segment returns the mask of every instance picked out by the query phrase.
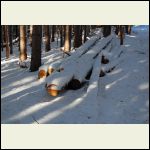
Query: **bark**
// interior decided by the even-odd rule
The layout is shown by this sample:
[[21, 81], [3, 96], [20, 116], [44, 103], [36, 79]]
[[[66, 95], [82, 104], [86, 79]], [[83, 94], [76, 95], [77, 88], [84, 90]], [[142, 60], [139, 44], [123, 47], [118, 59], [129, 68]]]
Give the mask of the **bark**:
[[61, 24], [60, 29], [60, 47], [63, 47], [64, 40], [63, 36], [64, 38], [63, 31], [63, 26]]
[[3, 51], [3, 25], [1, 25], [1, 51]]
[[81, 27], [80, 25], [75, 25], [74, 28], [74, 47], [77, 48], [81, 46], [82, 44], [82, 40]]
[[114, 26], [116, 27], [116, 28], [115, 32], [117, 36], [119, 32], [119, 25]]
[[9, 36], [10, 48], [10, 54], [13, 54], [13, 46], [12, 39], [13, 41], [12, 33], [13, 29], [12, 31], [12, 25], [10, 25], [9, 28]]
[[103, 36], [106, 37], [110, 35], [111, 33], [111, 26], [109, 25], [105, 25], [103, 28]]
[[29, 36], [30, 45], [32, 48], [32, 35], [33, 29], [33, 25], [30, 25], [30, 29]]
[[119, 33], [120, 31], [120, 45], [123, 45], [124, 32], [123, 26], [121, 24], [120, 29]]
[[54, 42], [55, 41], [55, 37], [56, 27], [55, 25], [52, 25], [52, 40], [50, 41]]
[[32, 40], [32, 49], [31, 60], [31, 64], [30, 68], [31, 72], [36, 71], [38, 70], [41, 65], [41, 47], [42, 31], [42, 26], [38, 25], [34, 25], [33, 27]]
[[20, 25], [20, 53], [19, 58], [21, 62], [27, 59], [27, 53], [26, 40], [26, 26], [24, 25]]
[[87, 26], [85, 24], [84, 29], [84, 44], [86, 42], [87, 30]]
[[128, 33], [130, 36], [131, 32], [131, 25], [128, 25]]
[[5, 30], [5, 34], [6, 48], [6, 58], [7, 60], [10, 56], [10, 53], [9, 40], [8, 27], [8, 25], [6, 25], [4, 26]]
[[71, 48], [71, 45], [70, 42], [71, 44], [70, 40], [71, 42], [70, 31], [71, 26], [67, 25], [65, 27], [65, 36], [64, 47], [64, 51], [69, 52]]
[[50, 34], [49, 25], [45, 25], [44, 27], [45, 31], [45, 50], [46, 52], [50, 50]]
[[16, 39], [19, 35], [19, 32], [18, 25], [15, 25], [15, 30], [16, 28], [15, 33], [15, 34]]

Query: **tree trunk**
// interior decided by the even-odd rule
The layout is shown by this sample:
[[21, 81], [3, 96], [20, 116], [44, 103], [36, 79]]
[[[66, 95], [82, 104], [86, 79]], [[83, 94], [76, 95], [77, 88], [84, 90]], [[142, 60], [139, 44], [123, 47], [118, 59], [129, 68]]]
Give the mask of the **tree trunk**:
[[90, 31], [90, 26], [88, 24], [86, 27], [87, 33], [87, 37], [89, 35]]
[[45, 31], [45, 50], [46, 52], [50, 50], [50, 34], [49, 25], [45, 25], [44, 27]]
[[26, 41], [26, 26], [24, 25], [20, 25], [20, 53], [19, 58], [21, 62], [27, 59], [27, 54]]
[[131, 25], [128, 25], [128, 33], [130, 36], [131, 32]]
[[87, 31], [87, 26], [85, 24], [84, 26], [84, 44], [86, 41], [87, 32], [86, 29]]
[[1, 25], [1, 51], [3, 51], [3, 25]]
[[74, 47], [77, 48], [81, 46], [82, 44], [82, 40], [81, 29], [80, 25], [75, 25], [74, 28]]
[[55, 40], [55, 34], [56, 26], [54, 25], [52, 25], [52, 42], [56, 41]]
[[71, 48], [71, 43], [70, 45], [71, 41], [70, 43], [71, 39], [70, 34], [70, 30], [71, 26], [70, 25], [66, 25], [65, 28], [65, 37], [64, 46], [64, 50], [65, 52], [69, 52]]
[[42, 26], [38, 25], [34, 25], [33, 27], [32, 40], [32, 49], [31, 60], [31, 64], [30, 68], [31, 72], [36, 71], [38, 70], [41, 65], [41, 47], [42, 31]]
[[10, 55], [10, 51], [9, 42], [9, 38], [8, 29], [8, 25], [6, 25], [4, 26], [5, 30], [5, 34], [6, 48], [6, 59], [8, 59]]
[[30, 45], [32, 48], [32, 35], [33, 29], [33, 25], [30, 25], [30, 29], [29, 36]]
[[9, 36], [10, 48], [10, 54], [13, 54], [13, 47], [12, 38], [13, 40], [12, 36], [12, 32], [13, 30], [12, 29], [12, 25], [10, 25], [9, 28]]
[[123, 26], [121, 24], [120, 29], [119, 33], [120, 31], [120, 45], [123, 45], [124, 32]]
[[63, 37], [64, 37], [63, 32], [63, 26], [61, 24], [60, 29], [60, 47], [63, 47], [64, 40]]
[[119, 25], [114, 26], [116, 27], [115, 32], [117, 36], [119, 32]]
[[109, 25], [104, 25], [103, 30], [103, 36], [106, 37], [110, 35], [111, 33], [111, 26]]
[[16, 31], [15, 32], [16, 38], [19, 36], [18, 25], [14, 26], [16, 27]]

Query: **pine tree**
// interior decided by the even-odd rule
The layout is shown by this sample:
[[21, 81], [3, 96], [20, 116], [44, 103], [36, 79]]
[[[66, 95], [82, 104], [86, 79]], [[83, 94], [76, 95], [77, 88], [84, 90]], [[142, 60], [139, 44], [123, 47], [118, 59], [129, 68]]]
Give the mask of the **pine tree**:
[[13, 46], [12, 39], [13, 41], [12, 31], [13, 33], [12, 27], [14, 26], [10, 25], [9, 26], [9, 36], [10, 48], [10, 54], [13, 54]]
[[64, 40], [64, 36], [63, 27], [61, 24], [60, 29], [60, 47], [63, 47]]
[[110, 35], [111, 33], [111, 25], [104, 25], [103, 30], [103, 36], [106, 37]]
[[19, 56], [20, 62], [22, 62], [27, 59], [27, 53], [26, 40], [26, 26], [24, 25], [20, 25], [20, 55]]
[[71, 39], [70, 34], [71, 28], [70, 30], [71, 26], [69, 25], [65, 25], [65, 37], [64, 46], [64, 50], [65, 52], [69, 52], [71, 48]]
[[50, 34], [49, 25], [45, 25], [44, 27], [45, 33], [45, 51], [49, 51], [50, 49]]
[[8, 29], [8, 25], [5, 25], [4, 28], [5, 32], [5, 36], [6, 46], [6, 59], [9, 59], [10, 55], [10, 51], [9, 42], [9, 38]]
[[31, 48], [32, 46], [32, 35], [33, 29], [33, 25], [30, 25], [29, 38]]
[[1, 25], [1, 51], [3, 51], [3, 25]]
[[40, 25], [33, 25], [32, 41], [32, 49], [31, 60], [31, 64], [30, 68], [31, 72], [35, 71], [39, 70], [38, 69], [41, 65], [41, 48], [42, 32], [42, 26]]
[[84, 26], [84, 44], [86, 42], [87, 30], [87, 26], [85, 24]]
[[50, 41], [54, 42], [55, 41], [55, 37], [56, 27], [55, 25], [52, 25], [52, 40]]
[[77, 48], [82, 45], [82, 32], [81, 34], [82, 29], [81, 31], [81, 26], [79, 25], [75, 25], [74, 28], [74, 47]]
[[120, 45], [123, 45], [124, 33], [124, 28], [121, 24], [120, 27], [120, 32], [119, 30], [120, 34]]

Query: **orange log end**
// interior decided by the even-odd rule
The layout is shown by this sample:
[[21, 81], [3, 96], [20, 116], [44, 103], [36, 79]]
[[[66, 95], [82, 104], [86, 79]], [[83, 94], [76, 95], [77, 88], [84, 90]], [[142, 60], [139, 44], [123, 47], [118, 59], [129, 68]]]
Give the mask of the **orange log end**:
[[45, 77], [46, 77], [46, 74], [45, 70], [40, 70], [38, 74], [39, 79]]
[[59, 92], [58, 90], [48, 89], [48, 93], [52, 96], [57, 96]]
[[49, 75], [53, 73], [52, 72], [55, 70], [52, 68], [48, 68], [48, 73]]

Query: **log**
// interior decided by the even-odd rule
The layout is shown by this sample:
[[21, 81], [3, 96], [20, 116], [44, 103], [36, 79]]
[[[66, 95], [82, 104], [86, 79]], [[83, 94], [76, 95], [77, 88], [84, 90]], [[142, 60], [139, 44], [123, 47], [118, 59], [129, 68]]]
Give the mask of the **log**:
[[[79, 58], [79, 59], [72, 61], [70, 61], [69, 65], [65, 65], [62, 71], [53, 73], [50, 77], [49, 75], [46, 80], [47, 86], [49, 90], [50, 95], [56, 95], [62, 90], [66, 87], [65, 86], [69, 84], [72, 79], [72, 84], [74, 84], [74, 88], [76, 89], [81, 86], [84, 81], [85, 81], [85, 77], [86, 77], [88, 73], [91, 69], [93, 65], [94, 60], [95, 60], [94, 58], [97, 54], [101, 52], [104, 47], [109, 43], [112, 38], [112, 36], [108, 36], [107, 38], [104, 38], [99, 41], [95, 46], [86, 53]], [[51, 93], [54, 92], [53, 90], [55, 90], [55, 93], [56, 94]], [[54, 88], [55, 86], [55, 89], [52, 89]]]
[[59, 67], [63, 60], [63, 59], [59, 60], [58, 60], [54, 62], [49, 64], [48, 69], [48, 74], [51, 75], [53, 73], [51, 72], [58, 71], [59, 71]]
[[[104, 38], [101, 40], [100, 41], [100, 42], [93, 47], [92, 50], [90, 50], [78, 60], [77, 66], [78, 70], [76, 70], [74, 74], [74, 78], [72, 82], [71, 82], [74, 86], [75, 84], [75, 90], [77, 87], [80, 88], [83, 81], [84, 82], [86, 79], [85, 78], [93, 66], [93, 62], [96, 60], [94, 59], [96, 55], [99, 55], [103, 49], [108, 43], [113, 38], [110, 36], [106, 38]], [[74, 83], [78, 83], [77, 85]]]
[[48, 93], [52, 96], [56, 95], [62, 91], [63, 91], [67, 84], [72, 80], [73, 76], [73, 69], [71, 69], [68, 67], [69, 68], [64, 71], [59, 72], [55, 72], [50, 76], [47, 77], [46, 80], [47, 85]]
[[92, 91], [92, 95], [90, 95], [91, 97], [92, 98], [96, 96], [97, 96], [98, 91], [98, 87], [99, 75], [101, 68], [101, 64], [102, 54], [100, 53], [95, 60], [93, 67], [93, 68], [90, 80], [89, 82], [89, 86], [87, 90], [87, 93]]
[[44, 65], [40, 67], [38, 73], [38, 79], [45, 78], [46, 78], [48, 69], [48, 65]]
[[58, 95], [60, 91], [55, 88], [57, 86], [53, 84], [49, 84], [51, 85], [47, 86], [47, 92], [52, 96], [57, 96]]
[[69, 57], [65, 59], [62, 63], [60, 67], [60, 71], [62, 69], [64, 69], [64, 66], [68, 65], [70, 62], [74, 61], [83, 55], [89, 50], [90, 50], [90, 49], [94, 44], [95, 46], [95, 44], [102, 36], [103, 35], [99, 34], [95, 36], [93, 37], [92, 37], [83, 44], [78, 48], [76, 50], [76, 52], [75, 52]]

